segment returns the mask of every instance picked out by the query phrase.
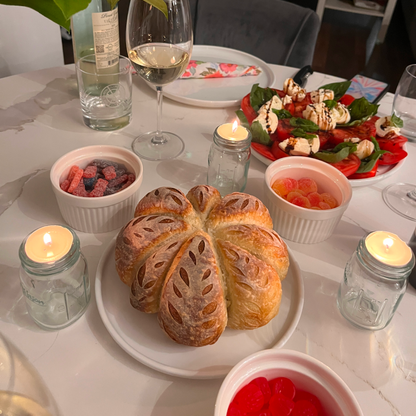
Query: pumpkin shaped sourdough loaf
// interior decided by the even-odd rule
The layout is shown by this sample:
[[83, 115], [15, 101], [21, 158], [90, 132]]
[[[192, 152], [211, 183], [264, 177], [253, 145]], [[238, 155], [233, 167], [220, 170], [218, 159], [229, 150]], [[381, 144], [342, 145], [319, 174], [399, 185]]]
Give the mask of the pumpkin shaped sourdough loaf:
[[272, 221], [266, 207], [256, 197], [242, 193], [233, 193], [221, 198], [217, 189], [204, 185], [191, 188], [187, 196], [175, 188], [159, 188], [147, 194], [137, 205], [135, 216], [120, 232], [117, 238], [115, 251], [116, 269], [122, 281], [131, 287], [130, 302], [134, 308], [147, 313], [158, 313], [159, 324], [170, 338], [178, 343], [193, 346], [203, 346], [215, 343], [227, 326], [236, 329], [254, 329], [266, 324], [278, 314], [281, 298], [281, 282], [286, 276], [289, 265], [287, 246], [272, 228]]

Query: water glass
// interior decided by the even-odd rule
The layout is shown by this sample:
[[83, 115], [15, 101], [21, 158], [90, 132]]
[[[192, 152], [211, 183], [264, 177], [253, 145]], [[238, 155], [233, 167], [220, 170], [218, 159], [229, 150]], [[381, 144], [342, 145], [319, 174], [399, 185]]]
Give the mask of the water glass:
[[108, 131], [116, 130], [126, 126], [131, 122], [132, 102], [132, 67], [129, 59], [122, 56], [116, 57], [114, 60], [103, 65], [99, 58], [94, 55], [88, 55], [78, 60], [76, 64], [76, 69], [82, 114], [85, 125], [95, 130]]
[[366, 240], [371, 234], [362, 238], [356, 250], [347, 264], [344, 272], [344, 276], [339, 288], [337, 304], [342, 315], [353, 324], [361, 328], [372, 330], [379, 330], [385, 328], [390, 322], [407, 288], [408, 277], [415, 264], [415, 257], [410, 250], [409, 261], [402, 265], [396, 266], [388, 265], [377, 259], [369, 250], [366, 244]]
[[404, 125], [400, 132], [410, 140], [416, 141], [416, 64], [408, 65], [403, 73], [396, 90], [393, 105], [393, 110], [394, 114], [402, 119]]
[[80, 241], [75, 232], [70, 227], [61, 226], [69, 231], [72, 235], [72, 243], [67, 253], [57, 260], [46, 263], [32, 260], [27, 253], [26, 246], [28, 239], [34, 232], [27, 236], [20, 246], [19, 255], [21, 263], [20, 272], [20, 280], [22, 291], [25, 297], [28, 312], [35, 322], [42, 328], [48, 330], [58, 330], [68, 326], [80, 318], [87, 308], [90, 298], [90, 284], [87, 263], [80, 249]]

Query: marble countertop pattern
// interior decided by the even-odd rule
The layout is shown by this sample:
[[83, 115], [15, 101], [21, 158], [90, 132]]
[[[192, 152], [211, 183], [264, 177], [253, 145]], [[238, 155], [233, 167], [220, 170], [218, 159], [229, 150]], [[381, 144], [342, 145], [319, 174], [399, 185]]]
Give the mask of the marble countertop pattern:
[[[19, 267], [18, 248], [25, 236], [34, 229], [47, 224], [63, 223], [49, 180], [49, 170], [55, 161], [70, 150], [93, 144], [109, 144], [130, 148], [135, 135], [155, 129], [156, 123], [156, 107], [155, 92], [134, 76], [133, 119], [129, 126], [117, 132], [97, 132], [83, 126], [73, 66], [65, 66], [0, 79], [0, 331], [23, 353], [39, 372], [52, 394], [62, 416], [96, 416], [100, 415], [147, 416], [211, 416], [222, 380], [194, 380], [178, 378], [154, 371], [132, 358], [115, 343], [101, 321], [95, 300], [94, 283], [97, 265], [104, 250], [117, 232], [92, 235], [78, 232], [89, 267], [92, 289], [92, 299], [84, 316], [71, 326], [58, 332], [47, 332], [36, 326], [27, 313], [19, 282]], [[374, 332], [356, 329], [342, 317], [336, 306], [336, 296], [345, 265], [365, 232], [383, 229], [396, 233], [405, 241], [409, 241], [416, 224], [397, 215], [384, 204], [381, 193], [384, 187], [395, 182], [415, 182], [416, 144], [408, 143], [409, 155], [404, 165], [397, 173], [373, 185], [354, 189], [351, 203], [334, 233], [327, 241], [312, 246], [288, 242], [301, 269], [305, 287], [305, 303], [299, 325], [284, 347], [309, 354], [332, 368], [352, 390], [366, 416], [415, 416], [416, 399], [416, 289], [409, 287], [390, 325], [384, 330]], [[159, 186], [177, 187], [186, 193], [193, 186], [206, 182], [207, 156], [215, 127], [234, 119], [237, 108], [197, 108], [165, 99], [163, 106], [163, 128], [178, 134], [185, 140], [186, 150], [178, 159], [160, 162], [143, 161], [144, 173], [141, 196]], [[263, 178], [266, 166], [252, 157], [246, 191], [263, 200]], [[270, 65], [276, 76], [276, 87], [281, 88], [284, 79], [295, 74], [297, 69]], [[308, 79], [307, 90], [316, 88], [337, 78], [315, 73]], [[380, 106], [380, 113], [390, 114], [393, 96], [388, 93]]]

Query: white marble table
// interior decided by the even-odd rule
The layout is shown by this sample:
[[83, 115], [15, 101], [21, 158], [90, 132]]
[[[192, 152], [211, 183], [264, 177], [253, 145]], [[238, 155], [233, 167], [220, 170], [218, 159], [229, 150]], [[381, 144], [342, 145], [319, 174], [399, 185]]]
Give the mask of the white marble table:
[[[121, 131], [110, 133], [92, 131], [82, 124], [73, 67], [67, 66], [0, 79], [0, 331], [19, 348], [40, 373], [53, 395], [63, 416], [121, 415], [126, 416], [208, 416], [213, 414], [216, 397], [222, 380], [193, 380], [177, 378], [156, 372], [133, 359], [114, 342], [101, 321], [93, 293], [91, 302], [85, 315], [73, 325], [58, 332], [45, 332], [36, 326], [26, 312], [18, 277], [18, 248], [24, 237], [35, 228], [51, 223], [63, 223], [49, 180], [49, 170], [56, 159], [72, 149], [93, 144], [112, 144], [129, 148], [135, 134], [154, 129], [156, 110], [155, 93], [135, 77], [134, 83], [133, 122]], [[385, 229], [396, 233], [407, 242], [416, 224], [393, 213], [382, 201], [381, 192], [384, 187], [393, 182], [415, 182], [416, 144], [408, 144], [409, 155], [403, 168], [389, 178], [368, 187], [354, 189], [351, 203], [332, 237], [325, 242], [314, 245], [302, 245], [288, 242], [303, 273], [306, 295], [303, 313], [297, 328], [285, 347], [307, 353], [331, 367], [352, 389], [365, 415], [390, 416], [410, 416], [416, 413], [416, 289], [409, 287], [391, 323], [384, 331], [372, 332], [357, 329], [344, 320], [336, 308], [336, 295], [346, 262], [366, 231]], [[166, 99], [163, 110], [163, 125], [184, 138], [186, 145], [185, 153], [176, 160], [161, 162], [144, 162], [145, 172], [141, 195], [159, 186], [173, 186], [185, 191], [206, 180], [207, 154], [215, 127], [234, 118], [234, 109], [204, 109], [182, 105]], [[98, 261], [105, 248], [116, 232], [93, 235], [79, 233], [83, 252], [87, 257], [93, 289]], [[252, 158], [246, 191], [262, 199], [262, 188], [265, 165]], [[280, 87], [286, 77], [294, 75], [296, 69], [272, 66], [276, 76], [276, 87]], [[311, 89], [337, 79], [315, 73], [309, 80], [306, 88]], [[382, 102], [381, 113], [390, 113], [392, 97], [389, 93]]]

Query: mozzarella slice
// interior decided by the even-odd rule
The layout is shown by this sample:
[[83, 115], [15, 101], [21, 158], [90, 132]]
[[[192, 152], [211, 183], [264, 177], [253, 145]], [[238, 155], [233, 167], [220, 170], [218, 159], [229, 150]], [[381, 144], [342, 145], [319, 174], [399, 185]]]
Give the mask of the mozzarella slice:
[[335, 128], [336, 124], [336, 120], [333, 116], [332, 111], [323, 103], [319, 103], [315, 104], [309, 104], [303, 112], [303, 117], [313, 122], [318, 125], [320, 130], [330, 130]]
[[279, 99], [281, 98], [276, 95], [274, 96], [273, 96], [271, 100], [267, 101], [259, 110], [259, 113], [266, 113], [271, 112], [273, 109], [280, 110], [284, 107], [283, 106], [282, 101]]
[[292, 137], [283, 141], [279, 143], [279, 147], [284, 151], [289, 154], [295, 156], [308, 156], [312, 153], [315, 153], [319, 151], [320, 143], [318, 135], [314, 135], [313, 139], [297, 138]]
[[318, 103], [322, 102], [326, 100], [333, 100], [334, 98], [334, 91], [327, 89], [317, 89], [319, 90], [311, 91], [310, 95], [311, 97], [311, 101], [314, 103]]
[[258, 121], [261, 125], [263, 129], [264, 130], [269, 134], [271, 134], [275, 132], [277, 128], [278, 124], [278, 118], [276, 114], [271, 111], [269, 112], [263, 112], [259, 114], [257, 118], [253, 120], [253, 122]]
[[392, 133], [395, 135], [400, 135], [400, 128], [397, 127], [391, 124], [391, 116], [386, 116], [388, 117], [382, 117], [377, 120], [375, 124], [376, 128], [376, 132], [379, 137], [385, 137], [387, 134]]
[[291, 96], [292, 100], [295, 101], [299, 102], [303, 100], [306, 96], [306, 91], [299, 86], [292, 78], [289, 78], [285, 80], [283, 88], [285, 93], [290, 96]]
[[345, 124], [349, 122], [351, 118], [348, 108], [344, 105], [340, 103], [336, 103], [338, 104], [332, 109], [332, 115], [336, 122], [336, 124]]
[[351, 142], [357, 144], [357, 149], [354, 153], [360, 160], [364, 159], [372, 154], [374, 151], [375, 146], [374, 145], [370, 140], [364, 139], [366, 140], [361, 140], [358, 138], [347, 138], [349, 139], [344, 139], [344, 142]]

